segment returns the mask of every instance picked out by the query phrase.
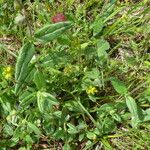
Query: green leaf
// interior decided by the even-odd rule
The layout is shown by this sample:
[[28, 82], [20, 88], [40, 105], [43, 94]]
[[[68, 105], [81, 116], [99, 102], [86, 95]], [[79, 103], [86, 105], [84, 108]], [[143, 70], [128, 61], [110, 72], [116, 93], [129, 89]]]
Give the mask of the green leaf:
[[[0, 150], [6, 150], [6, 148], [2, 147], [1, 146]], [[0, 144], [1, 144], [1, 143], [0, 142]]]
[[69, 101], [68, 101], [64, 104], [65, 108], [69, 109], [71, 111], [83, 113], [83, 110], [79, 107], [77, 102], [72, 100], [71, 100]]
[[96, 79], [100, 77], [100, 73], [98, 69], [96, 68], [92, 68], [92, 70], [90, 71], [85, 72], [85, 74], [84, 78]]
[[92, 148], [97, 142], [98, 141], [94, 141], [88, 140], [86, 143], [86, 144], [83, 150], [88, 150], [92, 149]]
[[28, 43], [25, 43], [21, 49], [18, 57], [17, 60], [15, 72], [15, 79], [17, 83], [16, 82], [15, 89], [15, 94], [19, 94], [18, 93], [20, 87], [23, 83], [26, 77], [28, 69], [29, 63], [33, 56], [35, 51], [34, 45], [30, 42], [26, 42]]
[[64, 130], [60, 129], [59, 130], [55, 130], [57, 131], [52, 135], [57, 139], [60, 140], [60, 139], [64, 140], [65, 135]]
[[13, 126], [10, 125], [12, 124], [4, 124], [3, 127], [3, 132], [8, 135], [11, 136], [13, 135], [14, 131]]
[[70, 134], [74, 134], [78, 133], [78, 130], [77, 129], [73, 124], [69, 123], [66, 125], [69, 127], [68, 132]]
[[41, 132], [38, 127], [33, 124], [34, 123], [28, 122], [28, 124], [27, 122], [28, 126], [35, 134], [40, 135], [41, 133]]
[[20, 105], [21, 106], [25, 108], [26, 107], [35, 100], [35, 93], [32, 93], [28, 95], [21, 100]]
[[96, 134], [93, 132], [87, 132], [86, 137], [87, 135], [87, 138], [91, 140], [95, 140], [96, 138]]
[[150, 121], [150, 108], [149, 108], [145, 110], [144, 113], [144, 117], [143, 121]]
[[112, 103], [105, 103], [107, 104], [103, 104], [99, 109], [99, 111], [105, 112], [109, 112], [113, 110], [115, 110], [115, 105]]
[[41, 94], [43, 93], [38, 92], [37, 95], [37, 103], [39, 111], [43, 113], [44, 111], [44, 105], [45, 97]]
[[85, 135], [84, 133], [83, 133], [79, 135], [79, 140], [80, 142], [84, 139]]
[[103, 144], [105, 150], [113, 150], [112, 146], [110, 144], [107, 139], [103, 138], [102, 137], [101, 141]]
[[72, 26], [72, 22], [68, 21], [69, 22], [61, 22], [53, 24], [46, 25], [42, 28], [35, 32], [35, 37], [40, 40], [44, 42], [49, 42], [57, 38], [61, 35]]
[[69, 22], [61, 22], [52, 24], [48, 24], [44, 25], [45, 26], [39, 29], [35, 32], [35, 37], [39, 38], [40, 37], [46, 34], [51, 33], [63, 27], [67, 26], [71, 24], [71, 22], [67, 21]]
[[56, 98], [52, 95], [48, 93], [39, 91], [37, 93], [37, 101], [38, 107], [40, 112], [43, 113], [48, 110], [52, 109], [53, 104], [54, 105], [58, 105], [59, 103]]
[[103, 123], [102, 127], [103, 125], [103, 133], [106, 134], [110, 133], [110, 132], [114, 131], [114, 130], [116, 127], [116, 125], [113, 118], [110, 118], [108, 117], [104, 119]]
[[123, 82], [116, 78], [111, 78], [110, 80], [114, 88], [118, 93], [122, 95], [127, 94], [127, 92], [128, 92], [126, 87]]
[[69, 144], [70, 143], [65, 143], [63, 147], [63, 150], [72, 150], [72, 149]]
[[33, 44], [29, 42], [27, 42], [27, 44], [26, 42], [20, 50], [16, 65], [15, 79], [17, 80], [24, 72], [24, 68], [26, 69], [27, 66], [31, 59], [32, 59], [35, 49]]
[[21, 147], [17, 150], [28, 150], [24, 147]]
[[8, 141], [10, 142], [9, 145], [11, 147], [15, 147], [13, 146], [17, 145], [18, 141], [19, 143], [19, 138], [18, 137], [14, 137], [10, 139], [12, 140]]
[[24, 139], [28, 144], [32, 145], [34, 142], [31, 136], [30, 135], [26, 135]]
[[38, 70], [37, 70], [34, 75], [34, 79], [33, 80], [36, 85], [38, 89], [39, 90], [46, 87], [46, 83], [45, 80], [43, 73]]
[[112, 118], [117, 121], [121, 123], [122, 121], [121, 116], [116, 113], [112, 115]]
[[101, 39], [97, 41], [97, 51], [98, 57], [101, 57], [99, 58], [106, 56], [107, 54], [106, 49], [107, 51], [110, 47], [109, 43], [104, 39]]
[[137, 105], [135, 101], [131, 96], [127, 96], [126, 99], [126, 104], [131, 114], [132, 118], [131, 123], [132, 127], [136, 127], [140, 121], [139, 118], [139, 113]]
[[64, 45], [70, 45], [71, 43], [71, 41], [67, 35], [63, 35], [59, 37], [58, 36], [57, 42], [58, 40], [59, 44]]
[[104, 26], [103, 19], [99, 18], [101, 17], [99, 16], [92, 25], [93, 31], [93, 36], [97, 36], [102, 30]]
[[21, 91], [26, 84], [31, 82], [32, 80], [33, 82], [33, 75], [35, 71], [34, 66], [33, 65], [29, 65], [27, 69], [26, 68], [26, 73], [25, 71], [23, 77], [20, 81], [19, 79], [19, 83], [18, 81], [15, 86], [16, 94], [16, 95], [20, 94]]

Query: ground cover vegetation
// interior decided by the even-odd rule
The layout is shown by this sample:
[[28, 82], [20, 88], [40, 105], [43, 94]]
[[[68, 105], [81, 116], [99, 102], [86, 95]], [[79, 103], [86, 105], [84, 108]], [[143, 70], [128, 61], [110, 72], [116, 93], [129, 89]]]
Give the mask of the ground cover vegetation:
[[0, 150], [28, 150], [32, 149], [71, 150], [135, 150], [150, 149], [150, 64], [150, 4], [149, 0], [87, 0], [36, 0], [32, 1], [28, 0], [8, 0], [10, 1], [0, 0]]

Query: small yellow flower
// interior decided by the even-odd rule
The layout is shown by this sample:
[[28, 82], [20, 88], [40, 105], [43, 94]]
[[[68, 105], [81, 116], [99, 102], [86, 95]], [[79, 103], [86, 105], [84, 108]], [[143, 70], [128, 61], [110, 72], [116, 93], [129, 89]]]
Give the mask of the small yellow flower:
[[73, 72], [73, 66], [69, 65], [70, 66], [65, 67], [63, 71], [64, 71], [64, 74], [67, 74], [65, 75], [70, 74]]
[[5, 68], [6, 72], [11, 72], [12, 71], [12, 67], [9, 66]]
[[5, 73], [5, 77], [4, 75], [5, 79], [9, 80], [7, 79], [11, 79], [12, 75], [11, 73], [7, 73], [6, 75]]
[[8, 80], [12, 78], [12, 67], [10, 66], [8, 66], [3, 69], [3, 73], [2, 73], [4, 77], [4, 78]]
[[99, 91], [94, 87], [91, 86], [86, 90], [87, 94], [92, 94], [93, 95]]

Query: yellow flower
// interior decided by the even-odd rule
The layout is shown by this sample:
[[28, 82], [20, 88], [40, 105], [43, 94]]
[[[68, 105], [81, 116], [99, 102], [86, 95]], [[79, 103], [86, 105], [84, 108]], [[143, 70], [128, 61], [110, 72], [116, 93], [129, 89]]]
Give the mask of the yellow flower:
[[91, 86], [86, 90], [87, 94], [92, 94], [93, 95], [98, 92], [96, 88]]
[[7, 73], [6, 75], [5, 73], [5, 77], [4, 75], [5, 79], [9, 80], [7, 79], [11, 79], [12, 75], [11, 73]]
[[67, 74], [65, 75], [70, 74], [73, 72], [73, 66], [69, 65], [66, 67], [65, 67], [63, 71], [64, 71], [64, 74]]
[[12, 67], [10, 66], [8, 66], [3, 69], [3, 73], [2, 73], [4, 77], [4, 78], [8, 80], [12, 78]]

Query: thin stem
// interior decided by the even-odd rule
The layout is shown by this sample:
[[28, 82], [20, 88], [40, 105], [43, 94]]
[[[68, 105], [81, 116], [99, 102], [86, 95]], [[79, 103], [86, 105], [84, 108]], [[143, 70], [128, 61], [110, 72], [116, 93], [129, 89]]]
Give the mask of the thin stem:
[[[91, 115], [81, 103], [79, 98], [77, 101], [77, 102], [80, 107], [86, 114], [93, 123], [97, 128], [97, 129], [101, 130], [100, 129], [97, 123], [93, 117]], [[74, 99], [78, 99], [70, 92], [65, 90], [67, 92], [72, 95]]]

